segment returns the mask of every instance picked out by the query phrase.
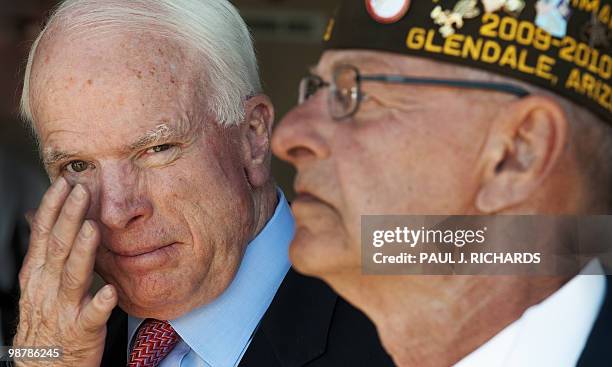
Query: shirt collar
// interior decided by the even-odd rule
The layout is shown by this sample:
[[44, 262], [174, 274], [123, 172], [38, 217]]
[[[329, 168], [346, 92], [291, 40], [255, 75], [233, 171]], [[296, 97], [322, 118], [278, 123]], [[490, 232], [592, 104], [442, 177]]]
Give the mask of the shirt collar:
[[[279, 200], [274, 214], [262, 230], [248, 245], [237, 273], [229, 287], [214, 301], [191, 311], [187, 314], [174, 320], [169, 322], [186, 344], [212, 367], [235, 365], [248, 345], [252, 335], [273, 299], [289, 268], [288, 247], [295, 230], [295, 223], [288, 204], [281, 190], [277, 190]], [[131, 340], [142, 320], [128, 316], [128, 340]]]
[[518, 366], [574, 366], [578, 360], [601, 308], [606, 292], [606, 278], [600, 262], [595, 258], [576, 276], [542, 302], [527, 309], [522, 316], [454, 366], [456, 367], [486, 366], [495, 367]]

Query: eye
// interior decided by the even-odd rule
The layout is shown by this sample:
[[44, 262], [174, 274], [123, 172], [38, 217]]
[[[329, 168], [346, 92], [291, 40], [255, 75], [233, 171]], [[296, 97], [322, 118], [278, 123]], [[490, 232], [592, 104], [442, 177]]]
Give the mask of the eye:
[[68, 172], [73, 173], [80, 173], [86, 170], [89, 166], [90, 165], [86, 162], [81, 160], [76, 160], [68, 163], [65, 168]]
[[148, 154], [158, 153], [169, 150], [170, 149], [173, 147], [171, 144], [161, 144], [163, 145], [158, 145], [148, 149], [146, 152]]

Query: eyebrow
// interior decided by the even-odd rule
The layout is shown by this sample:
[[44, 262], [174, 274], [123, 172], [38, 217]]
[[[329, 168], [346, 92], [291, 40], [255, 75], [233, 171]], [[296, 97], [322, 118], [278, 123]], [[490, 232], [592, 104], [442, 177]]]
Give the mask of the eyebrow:
[[175, 128], [171, 127], [166, 124], [159, 124], [153, 129], [149, 131], [144, 134], [133, 143], [129, 145], [129, 151], [139, 150], [151, 145], [154, 145], [160, 141], [178, 137], [183, 135]]
[[49, 167], [55, 164], [60, 161], [66, 160], [76, 155], [75, 153], [66, 152], [52, 148], [48, 148], [43, 152], [43, 156], [42, 160], [45, 167]]
[[[170, 126], [166, 123], [159, 124], [154, 128], [146, 132], [123, 150], [129, 152], [142, 149], [149, 146], [156, 145], [163, 141], [169, 141], [174, 139], [183, 140], [190, 138], [193, 132], [190, 126], [190, 124], [183, 120], [179, 120], [176, 127]], [[67, 160], [80, 154], [76, 152], [68, 152], [53, 148], [47, 148], [43, 154], [43, 163], [46, 168], [54, 165], [61, 161]]]

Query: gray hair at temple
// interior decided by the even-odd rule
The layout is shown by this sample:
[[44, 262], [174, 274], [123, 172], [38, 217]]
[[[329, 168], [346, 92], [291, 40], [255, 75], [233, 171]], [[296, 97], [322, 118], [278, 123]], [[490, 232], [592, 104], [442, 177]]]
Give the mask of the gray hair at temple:
[[106, 31], [139, 32], [152, 32], [196, 51], [202, 58], [202, 62], [206, 67], [206, 81], [209, 87], [208, 105], [210, 113], [223, 125], [240, 124], [244, 118], [244, 101], [250, 96], [261, 92], [261, 85], [252, 37], [245, 23], [238, 12], [228, 0], [66, 0], [53, 12], [46, 25], [32, 46], [27, 64], [21, 101], [21, 112], [24, 119], [33, 125], [33, 116], [30, 98], [30, 77], [38, 45], [45, 34], [56, 28], [78, 34], [86, 33], [99, 34]]

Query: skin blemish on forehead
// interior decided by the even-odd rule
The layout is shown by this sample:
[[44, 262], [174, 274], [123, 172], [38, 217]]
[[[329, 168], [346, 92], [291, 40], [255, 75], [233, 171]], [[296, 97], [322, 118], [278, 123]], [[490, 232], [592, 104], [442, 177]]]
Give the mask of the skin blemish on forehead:
[[[120, 33], [101, 40], [94, 49], [77, 40], [58, 44], [66, 39], [61, 36], [41, 45], [41, 52], [45, 51], [50, 57], [50, 65], [42, 67], [38, 62], [33, 67], [31, 92], [33, 105], [41, 141], [54, 148], [44, 152], [44, 165], [51, 165], [68, 157], [76, 157], [86, 160], [95, 160], [103, 156], [124, 154], [133, 141], [143, 142], [165, 140], [160, 144], [173, 143], [188, 144], [195, 129], [180, 121], [188, 119], [189, 111], [180, 111], [186, 106], [190, 106], [200, 71], [199, 67], [191, 62], [194, 57], [186, 54], [182, 47], [147, 34], [136, 37]], [[81, 150], [79, 140], [65, 139], [67, 144], [62, 144], [62, 138], [48, 140], [49, 135], [60, 126], [56, 122], [59, 118], [70, 120], [73, 132], [78, 133], [78, 121], [83, 120], [83, 126], [103, 126], [110, 121], [129, 120], [147, 126], [130, 137], [125, 134], [120, 146], [111, 147], [102, 143], [104, 148], [94, 155], [94, 147], [87, 145]], [[80, 103], [92, 103], [96, 108], [80, 111]], [[141, 49], [144, 43], [159, 43], [152, 49]], [[176, 141], [167, 141], [174, 136], [181, 138]], [[163, 106], [176, 106], [171, 111]], [[169, 133], [171, 129], [178, 130], [176, 134]], [[153, 132], [144, 132], [154, 126]]]

